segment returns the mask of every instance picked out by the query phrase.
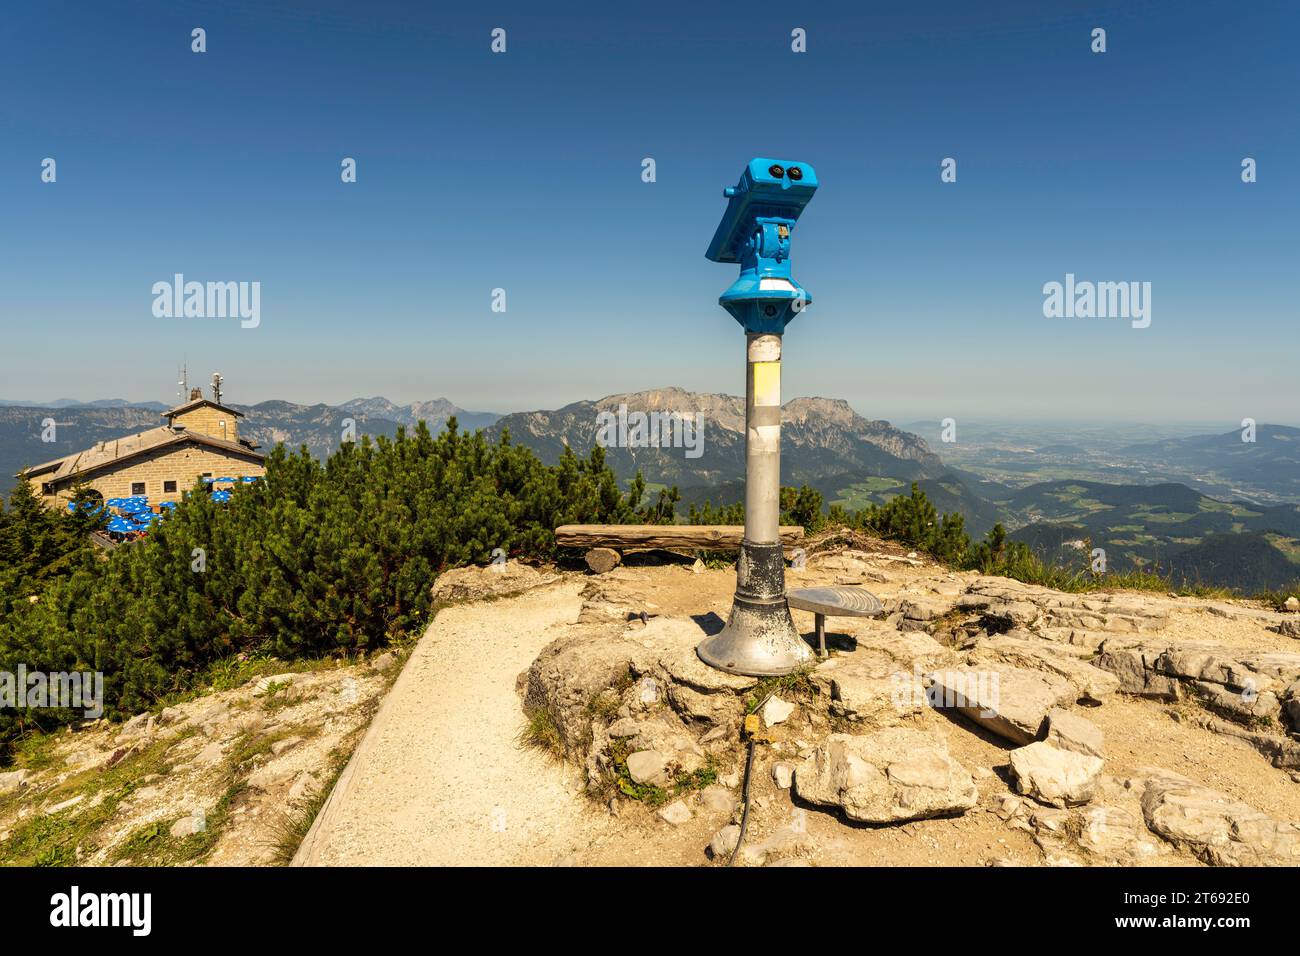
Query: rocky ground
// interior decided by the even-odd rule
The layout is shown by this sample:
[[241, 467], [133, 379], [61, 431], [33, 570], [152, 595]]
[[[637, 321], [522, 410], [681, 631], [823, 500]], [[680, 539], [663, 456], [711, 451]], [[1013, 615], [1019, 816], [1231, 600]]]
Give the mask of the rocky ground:
[[[725, 618], [734, 579], [730, 570], [627, 566], [587, 581], [578, 618], [542, 652], [520, 681], [524, 707], [536, 738], [561, 750], [589, 800], [600, 801], [619, 822], [567, 862], [693, 865], [727, 861], [739, 832], [743, 748], [738, 731], [743, 715], [761, 703], [764, 742], [756, 746], [752, 810], [740, 864], [1017, 865], [1300, 865], [1300, 646], [1293, 635], [1296, 617], [1245, 604], [1129, 592], [1071, 594], [945, 569], [884, 547], [814, 555], [789, 585], [860, 584], [883, 598], [884, 620], [829, 619], [830, 659], [790, 678], [762, 682], [715, 672], [698, 661], [693, 646]], [[795, 612], [797, 626], [811, 633], [813, 615]]]
[[[829, 619], [830, 659], [779, 680], [761, 681], [714, 672], [695, 657], [695, 644], [724, 623], [734, 586], [733, 569], [632, 561], [601, 576], [509, 565], [457, 570], [439, 577], [433, 596], [443, 608], [412, 652], [347, 666], [262, 664], [256, 678], [117, 726], [103, 721], [45, 738], [0, 778], [0, 864], [275, 864], [379, 864], [726, 865], [739, 837], [745, 746], [738, 731], [746, 713], [759, 715], [750, 818], [738, 865], [1296, 865], [1300, 860], [1300, 617], [1249, 604], [1129, 592], [1070, 594], [949, 570], [877, 541], [815, 554], [788, 578], [790, 586], [864, 585], [883, 600], [883, 619]], [[796, 626], [811, 638], [813, 615], [795, 611]]]
[[266, 865], [287, 862], [399, 667], [399, 656], [389, 652], [367, 663], [293, 670], [284, 662], [262, 661], [256, 669], [272, 671], [229, 690], [215, 692], [116, 724], [100, 720], [40, 739], [21, 753], [17, 768], [0, 774], [0, 863], [11, 865]]

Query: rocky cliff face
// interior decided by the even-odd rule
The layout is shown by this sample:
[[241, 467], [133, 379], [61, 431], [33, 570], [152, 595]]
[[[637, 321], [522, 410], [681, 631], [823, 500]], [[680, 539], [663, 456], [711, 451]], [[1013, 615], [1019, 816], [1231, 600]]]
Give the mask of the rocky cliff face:
[[[621, 478], [629, 478], [639, 469], [649, 482], [693, 487], [735, 482], [744, 476], [744, 398], [720, 394], [697, 393], [673, 387], [607, 396], [599, 400], [577, 402], [553, 411], [535, 411], [504, 416], [487, 431], [494, 437], [507, 428], [513, 439], [537, 451], [546, 462], [556, 461], [566, 446], [585, 456], [598, 441], [602, 414], [617, 416], [623, 408], [629, 417], [639, 413], [676, 413], [702, 425], [702, 440], [695, 449], [686, 442], [649, 447], [632, 439], [606, 447], [607, 459]], [[922, 438], [895, 428], [887, 422], [866, 420], [841, 399], [797, 398], [783, 405], [782, 452], [782, 482], [788, 485], [821, 480], [833, 474], [879, 475], [905, 479], [936, 477], [943, 473], [943, 464]]]

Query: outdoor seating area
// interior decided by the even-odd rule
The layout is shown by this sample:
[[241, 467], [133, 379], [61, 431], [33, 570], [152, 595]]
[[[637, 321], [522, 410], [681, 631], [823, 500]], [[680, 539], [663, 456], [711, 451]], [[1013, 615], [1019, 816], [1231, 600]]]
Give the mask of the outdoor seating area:
[[[164, 520], [179, 504], [175, 501], [169, 500], [150, 505], [148, 495], [134, 495], [127, 497], [109, 498], [102, 506], [91, 502], [82, 502], [80, 506], [85, 514], [102, 516], [105, 524], [102, 530], [112, 540], [120, 543], [141, 538], [156, 524]], [[235, 484], [251, 484], [259, 480], [259, 476], [240, 476], [236, 477], [206, 477], [201, 480], [207, 486], [211, 498], [214, 502], [223, 503], [230, 501]], [[67, 506], [68, 512], [74, 512], [78, 506], [76, 502], [68, 502]]]

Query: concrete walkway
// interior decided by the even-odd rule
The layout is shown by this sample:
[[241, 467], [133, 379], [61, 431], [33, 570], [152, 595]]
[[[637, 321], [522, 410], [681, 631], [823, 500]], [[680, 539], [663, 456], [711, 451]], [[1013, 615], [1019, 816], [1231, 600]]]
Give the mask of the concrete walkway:
[[503, 600], [449, 607], [439, 613], [407, 662], [294, 859], [294, 865], [347, 866], [382, 865], [548, 865], [560, 862], [589, 844], [608, 823], [573, 787], [563, 768], [516, 742], [524, 721], [514, 682], [565, 624], [575, 621], [581, 608], [580, 582], [571, 579]]

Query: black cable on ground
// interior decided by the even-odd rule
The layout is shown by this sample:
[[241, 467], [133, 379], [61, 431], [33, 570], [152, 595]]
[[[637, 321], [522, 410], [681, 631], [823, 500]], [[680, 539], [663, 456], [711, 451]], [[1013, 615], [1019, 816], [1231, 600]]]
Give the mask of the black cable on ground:
[[737, 843], [729, 861], [728, 867], [734, 866], [739, 855], [745, 837], [750, 807], [750, 781], [756, 744], [752, 737], [748, 744], [748, 752], [744, 776], [743, 795], [744, 802], [739, 834]]
[[[751, 781], [753, 760], [756, 747], [756, 740], [752, 735], [748, 742], [748, 751], [745, 770], [743, 788], [743, 810], [738, 841], [729, 861], [728, 867], [735, 865], [738, 856], [745, 837], [750, 807]], [[757, 702], [749, 713], [757, 714], [763, 706], [776, 692], [776, 688], [772, 688]]]

